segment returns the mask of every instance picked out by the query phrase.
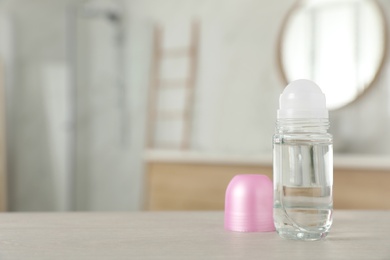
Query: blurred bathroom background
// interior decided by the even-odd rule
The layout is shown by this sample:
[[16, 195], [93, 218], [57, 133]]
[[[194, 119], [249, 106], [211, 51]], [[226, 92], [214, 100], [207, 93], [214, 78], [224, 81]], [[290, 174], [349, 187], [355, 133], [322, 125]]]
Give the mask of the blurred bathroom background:
[[[381, 176], [377, 184], [385, 190], [390, 186], [390, 77], [388, 42], [390, 1], [344, 0], [341, 7], [332, 0], [307, 1], [281, 0], [270, 1], [264, 0], [89, 0], [1, 0], [0, 5], [0, 82], [2, 99], [0, 104], [1, 122], [0, 136], [2, 173], [1, 183], [2, 210], [13, 211], [132, 211], [150, 209], [221, 209], [224, 188], [232, 175], [252, 171], [272, 175], [272, 139], [279, 95], [288, 81], [303, 77], [311, 78], [329, 88], [325, 93], [334, 98], [334, 106], [330, 114], [335, 153], [335, 178], [339, 172], [358, 172], [363, 183], [372, 171]], [[325, 22], [326, 11], [333, 17], [331, 25]], [[207, 193], [205, 206], [196, 196]], [[373, 200], [384, 195], [373, 192]], [[326, 61], [324, 66], [315, 63], [322, 59]], [[216, 202], [210, 206], [207, 201]]]

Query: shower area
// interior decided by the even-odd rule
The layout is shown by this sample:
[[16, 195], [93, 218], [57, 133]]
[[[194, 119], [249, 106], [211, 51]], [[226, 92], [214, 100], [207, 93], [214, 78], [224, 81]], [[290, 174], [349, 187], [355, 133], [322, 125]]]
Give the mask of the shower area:
[[[128, 46], [126, 23], [126, 6], [122, 1], [108, 0], [72, 1], [48, 1], [40, 0], [38, 4], [22, 7], [23, 1], [8, 8], [18, 24], [23, 24], [22, 30], [15, 28], [15, 33], [26, 40], [36, 39], [27, 30], [33, 28], [41, 40], [39, 51], [33, 46], [18, 46], [15, 51], [18, 61], [15, 65], [15, 77], [12, 109], [16, 119], [8, 120], [14, 130], [9, 143], [10, 149], [8, 162], [9, 174], [9, 211], [81, 211], [130, 210], [138, 208], [138, 191], [134, 183], [134, 167], [140, 166], [134, 160], [134, 151], [131, 140], [130, 89], [126, 75], [126, 55]], [[42, 32], [36, 32], [38, 23], [43, 26]], [[28, 58], [21, 52], [34, 51]], [[28, 10], [29, 17], [23, 14]]]
[[68, 8], [66, 40], [67, 44], [67, 58], [70, 70], [70, 113], [72, 120], [72, 133], [69, 137], [68, 160], [69, 170], [67, 208], [71, 210], [78, 210], [99, 208], [116, 209], [115, 205], [109, 206], [111, 193], [117, 191], [116, 185], [123, 185], [120, 180], [115, 178], [119, 171], [123, 170], [126, 151], [128, 147], [129, 125], [129, 119], [127, 105], [127, 96], [125, 78], [125, 45], [126, 41], [123, 8], [118, 2], [110, 1], [87, 1], [87, 2]]

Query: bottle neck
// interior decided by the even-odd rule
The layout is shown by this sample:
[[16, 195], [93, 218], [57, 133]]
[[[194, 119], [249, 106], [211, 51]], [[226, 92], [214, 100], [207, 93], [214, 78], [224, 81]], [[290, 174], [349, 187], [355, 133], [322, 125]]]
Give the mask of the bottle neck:
[[281, 133], [326, 133], [329, 128], [329, 119], [325, 118], [309, 118], [307, 119], [277, 119], [276, 126], [276, 132]]

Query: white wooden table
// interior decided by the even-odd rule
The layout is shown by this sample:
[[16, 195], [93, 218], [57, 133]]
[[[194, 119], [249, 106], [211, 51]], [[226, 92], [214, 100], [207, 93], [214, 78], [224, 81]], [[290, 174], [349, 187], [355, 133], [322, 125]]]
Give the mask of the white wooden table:
[[323, 241], [307, 242], [282, 240], [275, 232], [265, 233], [244, 233], [228, 232], [223, 229], [223, 212], [187, 212], [121, 213], [14, 213], [0, 214], [0, 259], [138, 259], [286, 259], [390, 259], [390, 211], [336, 211], [334, 215], [334, 225], [327, 239]]

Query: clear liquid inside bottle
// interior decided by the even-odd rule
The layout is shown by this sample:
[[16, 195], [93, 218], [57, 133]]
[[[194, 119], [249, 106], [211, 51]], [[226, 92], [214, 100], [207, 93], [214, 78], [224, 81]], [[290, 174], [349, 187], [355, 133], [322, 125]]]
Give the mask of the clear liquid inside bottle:
[[333, 174], [333, 159], [332, 136], [326, 132], [315, 132], [295, 131], [289, 132], [279, 131], [274, 137], [274, 217], [275, 227], [280, 236], [284, 238], [300, 240], [317, 240], [326, 237], [332, 224], [332, 217], [333, 201], [332, 196]]

